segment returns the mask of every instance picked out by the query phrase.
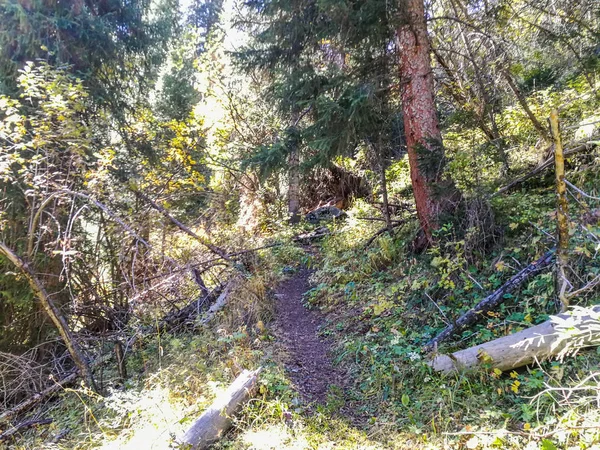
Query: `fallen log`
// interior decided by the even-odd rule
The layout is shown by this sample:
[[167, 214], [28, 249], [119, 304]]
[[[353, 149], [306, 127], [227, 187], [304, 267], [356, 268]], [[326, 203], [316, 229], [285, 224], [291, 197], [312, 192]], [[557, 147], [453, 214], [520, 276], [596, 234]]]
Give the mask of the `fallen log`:
[[238, 286], [241, 279], [241, 275], [236, 275], [230, 280], [224, 289], [216, 300], [211, 306], [201, 320], [200, 323], [204, 325], [211, 321], [216, 314], [225, 306], [229, 298], [230, 293]]
[[[531, 171], [500, 188], [489, 196], [492, 197], [502, 194], [512, 189], [522, 183], [539, 174], [554, 165], [554, 156], [552, 156], [531, 170]], [[566, 149], [564, 152], [564, 158], [569, 157], [582, 151], [589, 150], [598, 145], [596, 141], [589, 141], [570, 149]]]
[[[172, 331], [183, 327], [192, 322], [200, 314], [204, 307], [218, 301], [224, 289], [223, 285], [220, 285], [205, 295], [202, 295], [179, 310], [173, 311], [164, 316], [159, 322], [161, 327], [167, 330]], [[151, 332], [156, 328], [149, 326], [143, 330], [143, 334]]]
[[473, 308], [464, 314], [453, 323], [449, 325], [439, 334], [425, 345], [425, 350], [435, 349], [442, 342], [448, 339], [469, 325], [479, 320], [484, 314], [500, 305], [505, 300], [504, 296], [540, 272], [551, 264], [554, 258], [555, 253], [555, 249], [551, 249], [536, 261], [525, 267], [499, 288], [480, 302]]
[[212, 404], [194, 423], [191, 427], [180, 440], [180, 444], [192, 450], [198, 450], [205, 449], [220, 439], [231, 426], [232, 422], [231, 418], [255, 392], [257, 385], [258, 376], [261, 372], [261, 368], [255, 371], [250, 371], [244, 370], [235, 380], [224, 393], [217, 398]]
[[44, 419], [35, 419], [26, 421], [19, 424], [7, 430], [0, 435], [0, 442], [8, 439], [12, 437], [23, 430], [44, 425], [48, 425], [52, 423], [54, 419], [48, 418]]
[[463, 369], [472, 369], [484, 363], [503, 371], [509, 370], [545, 360], [554, 356], [561, 358], [581, 348], [600, 345], [600, 306], [596, 306], [582, 314], [577, 314], [577, 310], [566, 314], [560, 314], [541, 324], [498, 339], [447, 355], [439, 355], [428, 363], [436, 372], [450, 373]]
[[14, 416], [29, 409], [46, 397], [62, 389], [64, 385], [68, 385], [77, 379], [80, 373], [76, 372], [73, 372], [46, 389], [30, 397], [11, 409], [0, 414], [0, 423], [10, 419]]
[[[42, 400], [56, 393], [79, 378], [80, 374], [78, 370], [68, 374], [51, 386], [28, 398], [10, 409], [0, 414], [0, 423], [7, 421], [15, 416], [24, 412], [32, 408]], [[186, 307], [174, 314], [168, 315], [161, 320], [161, 326], [165, 326], [170, 330], [185, 323], [191, 316], [195, 316], [197, 311], [201, 306], [197, 303], [207, 300], [203, 297], [186, 306]], [[226, 303], [229, 295], [240, 279], [238, 275], [229, 282], [221, 292], [221, 288], [211, 292], [209, 296], [212, 295], [220, 294], [213, 304], [202, 319], [201, 324], [206, 325]], [[112, 357], [113, 353], [108, 353], [91, 362], [89, 367], [93, 368], [105, 362]], [[131, 339], [126, 347], [131, 347], [138, 337], [154, 330], [154, 327], [147, 327], [143, 329]]]
[[327, 227], [317, 227], [314, 231], [298, 235], [293, 238], [293, 242], [297, 242], [303, 244], [309, 244], [313, 241], [332, 234]]

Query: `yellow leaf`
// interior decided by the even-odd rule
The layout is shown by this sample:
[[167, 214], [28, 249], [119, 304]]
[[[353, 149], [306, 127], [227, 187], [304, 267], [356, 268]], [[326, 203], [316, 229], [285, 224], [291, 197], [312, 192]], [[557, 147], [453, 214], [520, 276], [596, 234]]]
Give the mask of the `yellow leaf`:
[[511, 230], [515, 230], [519, 225], [518, 223], [511, 223], [509, 226], [509, 227]]
[[500, 376], [502, 373], [502, 371], [498, 368], [494, 368], [493, 371], [497, 376]]
[[515, 393], [518, 393], [520, 384], [522, 384], [517, 380], [515, 380], [511, 386], [511, 390]]

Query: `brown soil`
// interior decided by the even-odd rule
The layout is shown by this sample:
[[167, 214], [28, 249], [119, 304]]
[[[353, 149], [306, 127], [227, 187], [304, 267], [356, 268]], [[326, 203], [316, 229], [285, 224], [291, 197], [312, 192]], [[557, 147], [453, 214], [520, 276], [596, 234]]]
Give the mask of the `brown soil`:
[[287, 355], [286, 368], [295, 387], [306, 402], [325, 404], [328, 391], [331, 386], [342, 386], [343, 378], [333, 366], [329, 357], [330, 344], [318, 336], [320, 327], [324, 324], [324, 320], [320, 313], [307, 309], [302, 303], [302, 295], [310, 289], [309, 279], [310, 271], [305, 269], [299, 271], [289, 279], [281, 283], [276, 292], [276, 321], [277, 335], [284, 345]]

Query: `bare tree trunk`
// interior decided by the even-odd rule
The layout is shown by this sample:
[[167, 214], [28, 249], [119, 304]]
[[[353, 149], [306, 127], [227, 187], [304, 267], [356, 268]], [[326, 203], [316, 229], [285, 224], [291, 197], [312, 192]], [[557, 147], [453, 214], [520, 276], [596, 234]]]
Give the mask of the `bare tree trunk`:
[[371, 154], [370, 157], [374, 171], [378, 172], [380, 188], [382, 196], [382, 211], [388, 231], [392, 232], [392, 223], [389, 209], [389, 205], [387, 185], [385, 161], [382, 155], [381, 140], [381, 136], [378, 137], [378, 147], [375, 146], [371, 139], [367, 139], [368, 148]]
[[445, 189], [436, 189], [441, 193], [433, 194], [433, 187], [441, 182], [444, 155], [442, 141], [434, 99], [434, 83], [430, 57], [430, 45], [427, 32], [423, 0], [400, 0], [400, 7], [403, 14], [402, 23], [397, 30], [397, 38], [400, 62], [401, 93], [404, 121], [412, 184], [418, 217], [425, 239], [421, 246], [429, 246], [432, 241], [432, 232], [439, 227], [439, 216], [457, 194], [453, 185]]
[[24, 274], [28, 281], [34, 294], [39, 300], [45, 311], [53, 322], [58, 330], [71, 356], [90, 388], [96, 390], [94, 381], [91, 370], [83, 353], [73, 335], [65, 319], [62, 315], [49, 296], [44, 287], [26, 262], [2, 242], [0, 242], [0, 252]]
[[511, 74], [504, 68], [501, 72], [507, 83], [509, 87], [517, 99], [522, 108], [525, 112], [534, 127], [538, 132], [540, 136], [546, 143], [550, 143], [551, 141], [550, 137], [546, 129], [539, 121], [535, 115], [531, 110], [529, 106], [525, 97], [516, 84]]
[[118, 339], [114, 344], [114, 348], [117, 365], [120, 381], [125, 384], [127, 377], [127, 371], [125, 355], [122, 344]]
[[568, 264], [569, 230], [568, 221], [568, 204], [566, 194], [566, 190], [564, 160], [563, 150], [560, 133], [558, 117], [558, 111], [554, 109], [551, 113], [550, 118], [550, 123], [552, 135], [554, 141], [556, 182], [557, 198], [557, 230], [558, 234], [557, 255], [557, 277], [556, 282], [558, 295], [561, 305], [561, 312], [565, 312], [569, 304], [567, 294], [568, 282], [565, 271]]
[[380, 185], [382, 192], [383, 213], [386, 224], [388, 231], [392, 232], [392, 225], [389, 207], [387, 185], [386, 170], [381, 157], [380, 158], [380, 164], [379, 171], [380, 181]]
[[[299, 161], [300, 163], [298, 143], [295, 137], [292, 137], [291, 146], [288, 159], [289, 169], [288, 174], [289, 178], [288, 191], [288, 210], [290, 223], [295, 224], [300, 222], [299, 208], [300, 210], [299, 193], [300, 176], [299, 169]], [[298, 113], [294, 113], [292, 119], [292, 123], [297, 124], [299, 117]]]

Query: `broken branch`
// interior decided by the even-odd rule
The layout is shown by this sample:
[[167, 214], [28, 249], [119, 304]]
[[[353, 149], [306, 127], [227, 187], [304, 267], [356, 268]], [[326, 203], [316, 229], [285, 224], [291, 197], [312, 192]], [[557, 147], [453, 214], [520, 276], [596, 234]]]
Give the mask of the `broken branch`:
[[504, 296], [537, 274], [550, 265], [554, 258], [555, 248], [544, 254], [541, 258], [522, 269], [499, 288], [480, 302], [473, 308], [468, 311], [459, 318], [452, 324], [448, 326], [439, 334], [425, 345], [426, 349], [436, 348], [442, 342], [448, 339], [465, 328], [469, 325], [476, 322], [486, 313], [504, 302]]

